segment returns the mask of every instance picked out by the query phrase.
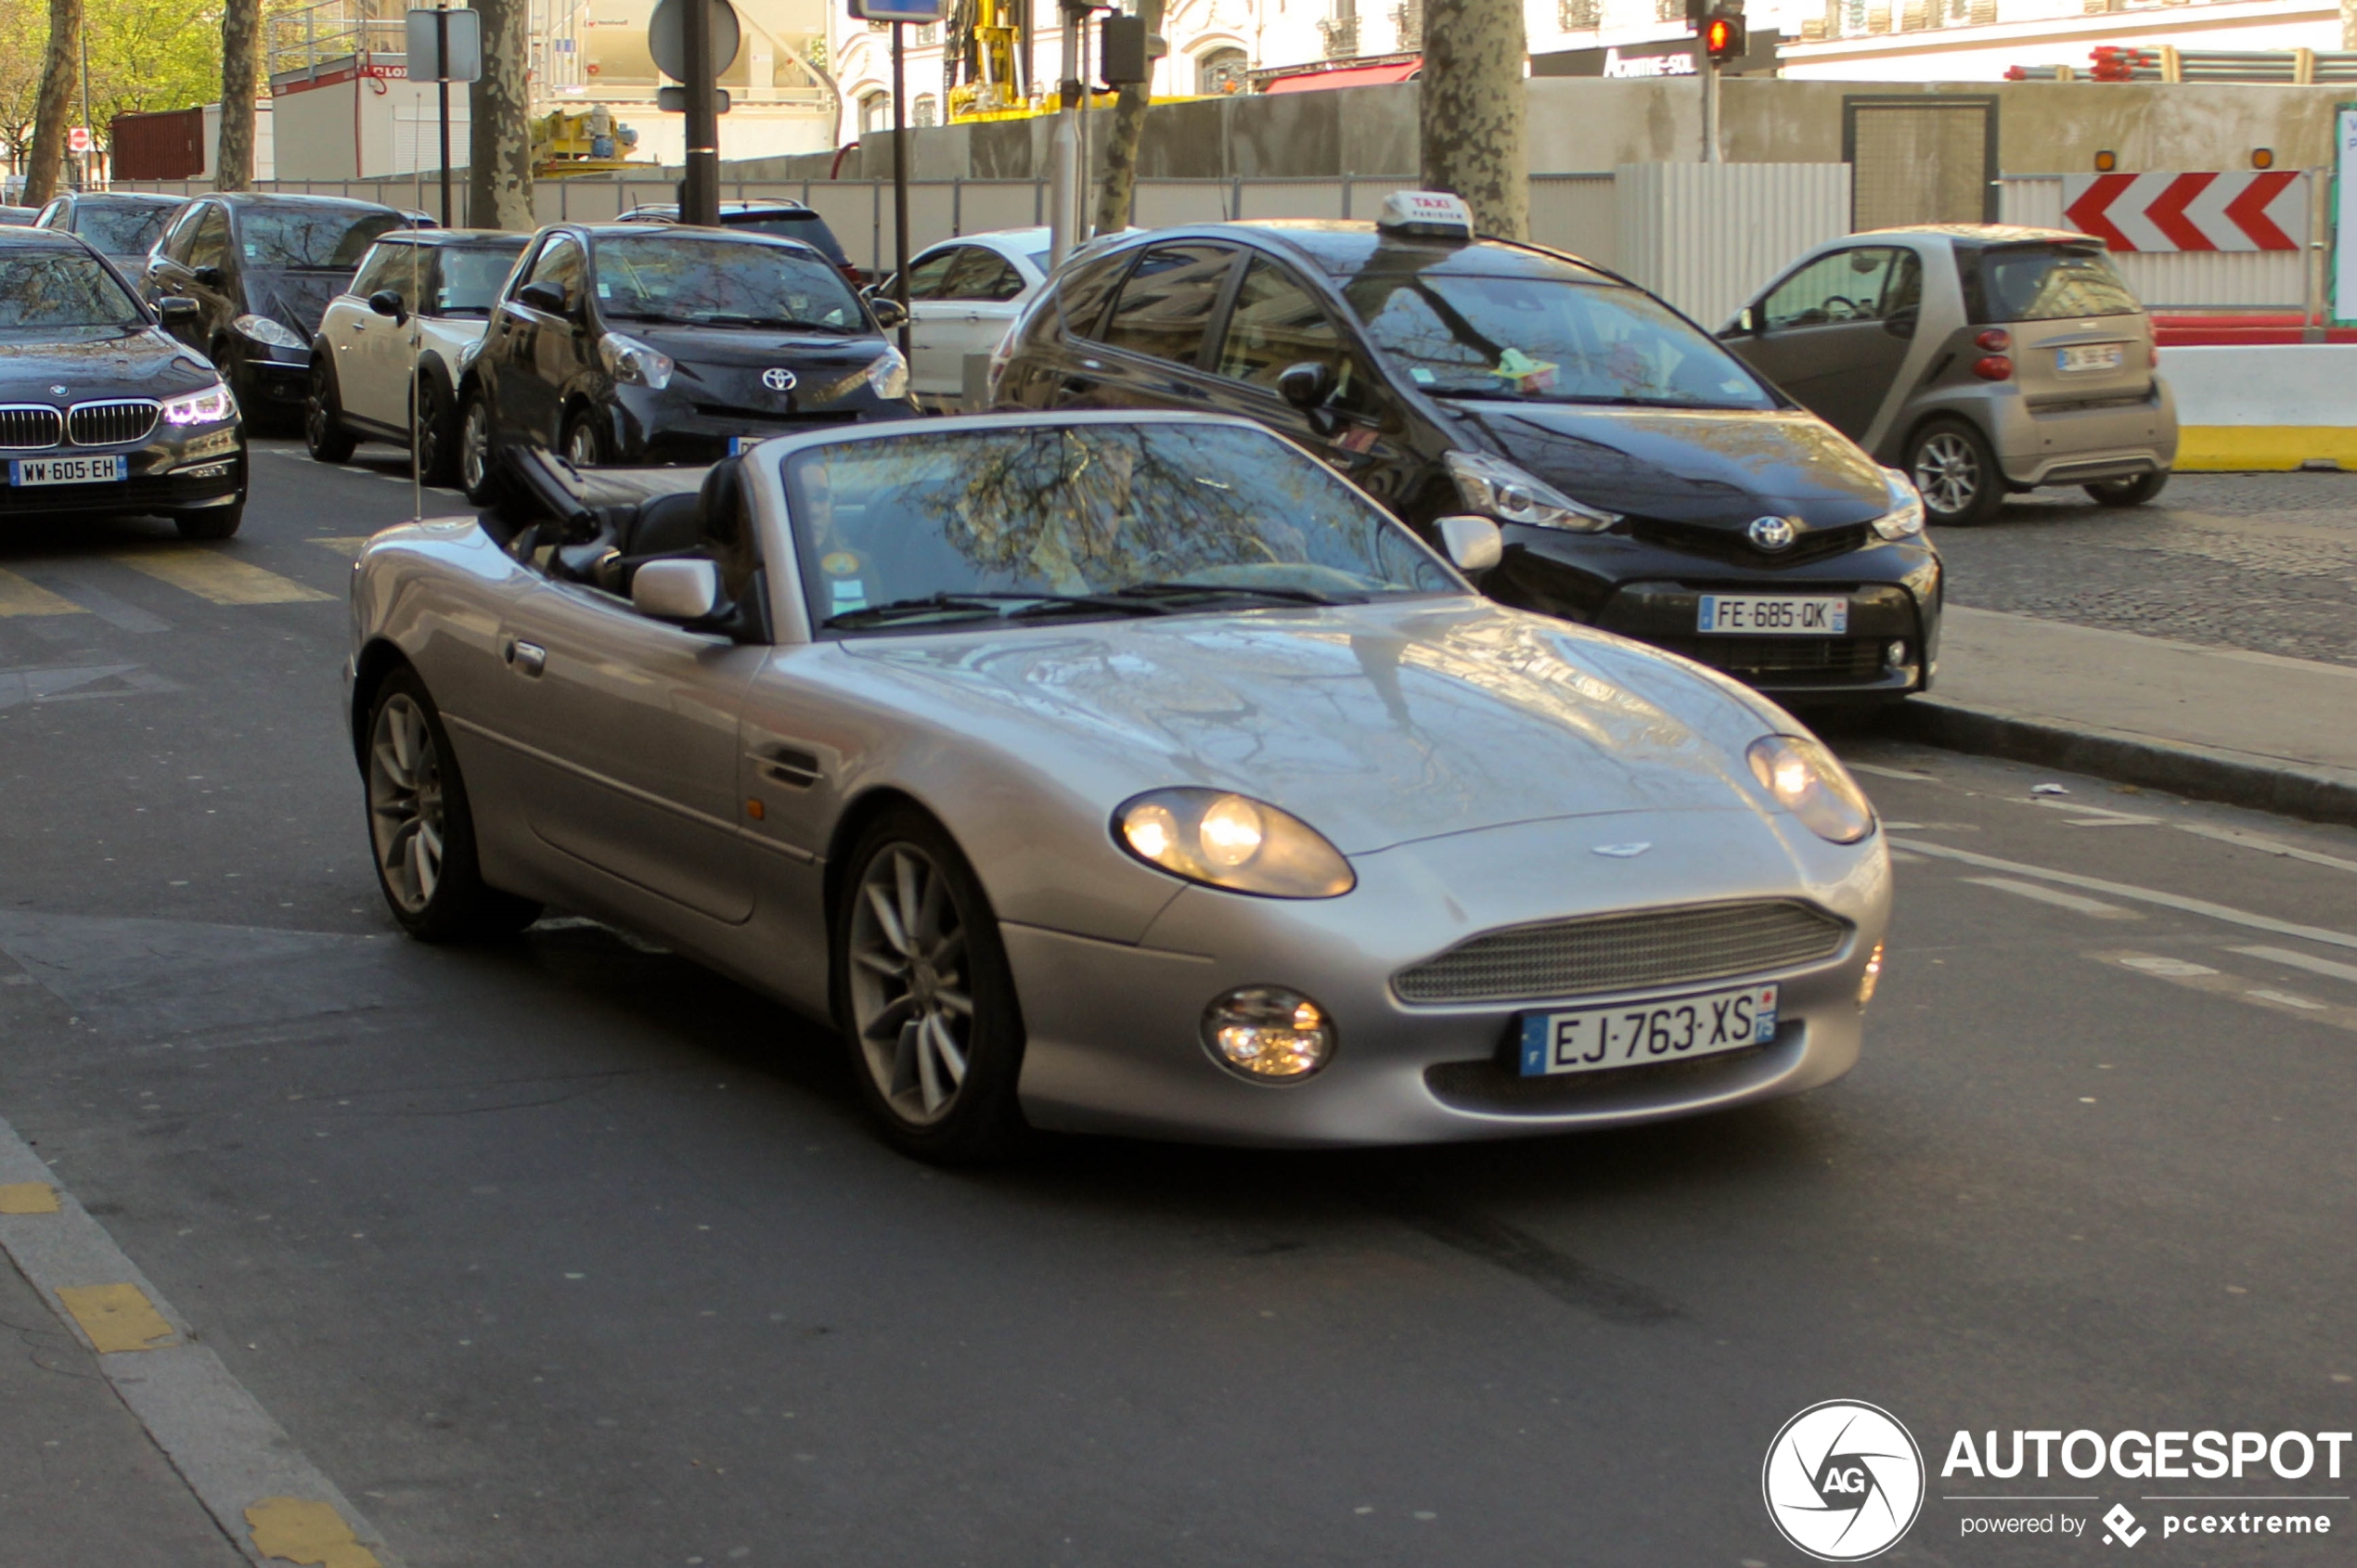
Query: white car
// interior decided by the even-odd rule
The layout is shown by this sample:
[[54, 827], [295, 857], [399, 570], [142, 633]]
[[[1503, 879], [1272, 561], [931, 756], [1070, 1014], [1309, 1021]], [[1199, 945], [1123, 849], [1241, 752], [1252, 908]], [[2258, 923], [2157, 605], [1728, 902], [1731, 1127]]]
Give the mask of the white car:
[[307, 443], [315, 459], [341, 464], [360, 441], [372, 439], [410, 445], [414, 411], [419, 464], [427, 483], [451, 485], [457, 473], [457, 374], [461, 354], [480, 339], [509, 275], [530, 237], [497, 230], [400, 230], [380, 238], [366, 256], [348, 289], [328, 303], [313, 346], [303, 418]]
[[[989, 355], [1048, 275], [1051, 231], [1043, 226], [967, 235], [941, 241], [917, 253], [909, 265], [910, 390], [924, 403], [934, 405], [960, 401], [965, 390], [964, 365], [967, 354]], [[888, 276], [872, 291], [877, 299], [895, 298], [894, 279]]]

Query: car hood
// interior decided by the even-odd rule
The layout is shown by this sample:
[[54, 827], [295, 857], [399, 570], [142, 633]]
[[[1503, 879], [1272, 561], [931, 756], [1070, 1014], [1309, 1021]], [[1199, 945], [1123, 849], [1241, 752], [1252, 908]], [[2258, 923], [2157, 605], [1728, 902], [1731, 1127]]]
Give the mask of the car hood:
[[853, 337], [781, 330], [679, 327], [617, 321], [611, 328], [645, 342], [683, 365], [754, 370], [781, 365], [797, 372], [863, 369], [886, 351], [885, 341], [870, 333]]
[[[45, 328], [38, 337], [0, 332], [0, 401], [48, 402], [63, 405], [94, 398], [128, 395], [169, 395], [208, 385], [218, 379], [213, 370], [182, 344], [156, 328], [84, 328], [69, 335]], [[58, 384], [69, 389], [63, 394], [50, 392]]]
[[307, 343], [317, 331], [329, 302], [350, 287], [355, 274], [347, 271], [256, 270], [248, 273], [245, 279], [246, 311], [272, 317], [298, 333]]
[[1815, 416], [1801, 411], [1679, 410], [1466, 401], [1448, 405], [1511, 460], [1581, 502], [1619, 514], [1738, 529], [1765, 513], [1797, 516], [1811, 528], [1841, 527], [1865, 521], [1888, 509], [1887, 488], [1880, 469], [1868, 455]]
[[1462, 597], [1389, 605], [1188, 616], [968, 633], [847, 639], [837, 646], [900, 689], [891, 706], [930, 712], [945, 732], [997, 743], [1064, 785], [1102, 789], [1107, 810], [1146, 788], [1191, 785], [1237, 790], [1294, 813], [1348, 854], [1512, 822], [1626, 811], [1755, 810], [1741, 748], [1776, 726], [1707, 675], [1620, 639]]

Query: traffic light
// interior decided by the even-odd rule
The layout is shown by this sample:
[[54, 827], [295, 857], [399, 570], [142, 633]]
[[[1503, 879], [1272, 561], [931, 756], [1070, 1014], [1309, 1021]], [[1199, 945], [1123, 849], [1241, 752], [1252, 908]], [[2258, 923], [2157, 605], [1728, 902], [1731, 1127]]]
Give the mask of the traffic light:
[[1705, 20], [1701, 31], [1704, 51], [1714, 64], [1723, 66], [1739, 59], [1745, 54], [1747, 46], [1745, 20], [1741, 13], [1722, 9], [1712, 11]]

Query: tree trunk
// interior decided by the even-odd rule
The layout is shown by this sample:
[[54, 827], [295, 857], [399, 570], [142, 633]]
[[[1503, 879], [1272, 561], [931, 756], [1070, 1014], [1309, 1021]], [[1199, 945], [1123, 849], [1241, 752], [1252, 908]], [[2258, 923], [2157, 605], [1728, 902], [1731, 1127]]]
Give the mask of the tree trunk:
[[215, 160], [214, 188], [226, 191], [250, 189], [255, 174], [255, 100], [260, 80], [261, 0], [226, 0], [223, 19], [223, 66], [221, 120]]
[[468, 225], [527, 232], [535, 228], [533, 190], [527, 0], [471, 0], [481, 18], [483, 76], [471, 85]]
[[27, 206], [43, 207], [56, 193], [59, 183], [69, 121], [71, 117], [83, 18], [83, 0], [49, 0], [50, 28], [36, 101], [35, 123], [22, 200]]
[[1525, 122], [1526, 32], [1521, 0], [1426, 0], [1423, 21], [1423, 68], [1421, 79], [1420, 121], [1423, 180], [1427, 188], [1454, 192], [1469, 203], [1478, 233], [1519, 240], [1527, 231], [1528, 176]]
[[[1124, 85], [1118, 95], [1105, 149], [1105, 173], [1093, 229], [1099, 235], [1116, 233], [1129, 225], [1137, 173], [1138, 158], [1153, 89], [1150, 84]], [[1165, 0], [1140, 0], [1138, 12], [1150, 40], [1161, 32], [1165, 13]], [[1159, 70], [1159, 61], [1149, 61], [1149, 70]]]

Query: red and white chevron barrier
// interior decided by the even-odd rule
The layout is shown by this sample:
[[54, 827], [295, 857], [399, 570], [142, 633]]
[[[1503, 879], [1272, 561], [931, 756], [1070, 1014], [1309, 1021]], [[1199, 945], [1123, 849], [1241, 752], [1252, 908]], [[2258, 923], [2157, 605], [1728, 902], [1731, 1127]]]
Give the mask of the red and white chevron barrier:
[[2065, 225], [2103, 239], [2110, 251], [2141, 252], [2299, 251], [2308, 238], [2310, 199], [2307, 176], [2296, 171], [2118, 174], [2064, 176]]

